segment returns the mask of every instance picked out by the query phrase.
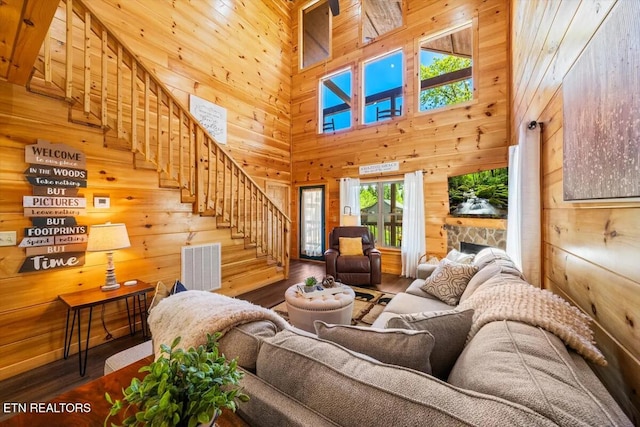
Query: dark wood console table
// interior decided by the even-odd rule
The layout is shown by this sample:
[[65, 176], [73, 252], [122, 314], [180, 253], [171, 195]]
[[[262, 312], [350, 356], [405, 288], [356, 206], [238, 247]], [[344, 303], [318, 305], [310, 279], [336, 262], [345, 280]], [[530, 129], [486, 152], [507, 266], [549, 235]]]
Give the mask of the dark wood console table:
[[[155, 286], [139, 280], [135, 285], [128, 286], [122, 285], [117, 289], [109, 291], [102, 291], [100, 287], [59, 295], [59, 299], [63, 301], [67, 308], [64, 349], [64, 358], [68, 359], [74, 329], [77, 325], [79, 370], [81, 376], [85, 376], [89, 344], [93, 307], [115, 301], [125, 299], [129, 326], [131, 334], [135, 334], [136, 328], [136, 301], [141, 320], [143, 336], [147, 337], [146, 315], [147, 309], [146, 293], [153, 291]], [[81, 313], [84, 308], [89, 308], [87, 328], [83, 360], [81, 329]], [[133, 323], [129, 304], [129, 297], [133, 297]], [[70, 313], [73, 312], [73, 319], [69, 330]]]

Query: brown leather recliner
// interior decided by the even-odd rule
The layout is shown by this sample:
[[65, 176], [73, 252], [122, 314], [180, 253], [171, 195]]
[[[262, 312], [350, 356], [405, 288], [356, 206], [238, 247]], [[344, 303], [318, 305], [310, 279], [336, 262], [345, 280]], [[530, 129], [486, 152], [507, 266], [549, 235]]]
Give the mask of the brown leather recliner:
[[[326, 275], [331, 275], [337, 280], [349, 285], [373, 285], [380, 284], [382, 279], [381, 266], [381, 252], [375, 248], [375, 242], [374, 237], [367, 227], [363, 226], [346, 226], [344, 227], [337, 227], [332, 230], [329, 235], [329, 248], [325, 251], [326, 271]], [[363, 255], [341, 255], [339, 237], [361, 237], [362, 243]]]

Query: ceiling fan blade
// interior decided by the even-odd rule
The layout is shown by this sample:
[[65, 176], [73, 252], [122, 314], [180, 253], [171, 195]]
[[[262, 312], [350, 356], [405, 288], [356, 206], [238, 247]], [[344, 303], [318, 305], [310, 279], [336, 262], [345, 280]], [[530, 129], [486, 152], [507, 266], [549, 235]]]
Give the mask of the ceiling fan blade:
[[340, 11], [339, 6], [339, 0], [329, 0], [329, 6], [333, 16], [335, 16], [339, 15]]

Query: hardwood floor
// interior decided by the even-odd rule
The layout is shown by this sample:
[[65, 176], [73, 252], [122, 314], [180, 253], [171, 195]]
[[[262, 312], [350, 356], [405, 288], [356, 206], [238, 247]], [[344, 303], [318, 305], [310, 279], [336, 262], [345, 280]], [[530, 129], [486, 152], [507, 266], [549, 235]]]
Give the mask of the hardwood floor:
[[[77, 355], [72, 355], [66, 360], [62, 359], [48, 364], [0, 382], [0, 402], [45, 402], [66, 391], [103, 376], [104, 361], [112, 355], [127, 348], [137, 345], [143, 341], [141, 334], [118, 338], [96, 347], [90, 349], [87, 365], [86, 376], [80, 377], [78, 373], [78, 362]], [[324, 276], [325, 268], [324, 262], [305, 261], [291, 260], [289, 278], [260, 289], [250, 292], [238, 297], [265, 307], [273, 307], [284, 300], [284, 292], [291, 285], [300, 282], [305, 278], [312, 275], [320, 278]], [[374, 288], [386, 292], [396, 293], [404, 291], [413, 279], [402, 278], [395, 275], [383, 273], [383, 283]], [[13, 415], [0, 412], [0, 421]]]

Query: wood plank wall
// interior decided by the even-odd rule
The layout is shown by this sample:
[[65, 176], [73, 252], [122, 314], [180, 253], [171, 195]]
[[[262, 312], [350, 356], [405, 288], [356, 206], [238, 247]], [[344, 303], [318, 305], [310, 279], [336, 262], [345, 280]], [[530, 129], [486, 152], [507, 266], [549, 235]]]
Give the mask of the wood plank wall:
[[[175, 2], [167, 7], [158, 7], [154, 0], [141, 1], [91, 1], [90, 5], [126, 42], [187, 106], [190, 92], [227, 107], [229, 128], [228, 149], [259, 183], [289, 187], [290, 103], [290, 23], [288, 3], [284, 0], [236, 3], [232, 6], [217, 2], [224, 10], [214, 8], [214, 2], [199, 2]], [[23, 216], [22, 197], [33, 191], [25, 178], [25, 146], [35, 143], [38, 138], [65, 143], [87, 155], [88, 187], [80, 192], [87, 198], [87, 214], [76, 217], [79, 224], [91, 225], [109, 221], [126, 223], [132, 246], [114, 253], [118, 281], [136, 278], [153, 283], [160, 280], [170, 284], [180, 276], [180, 247], [221, 241], [223, 293], [235, 295], [282, 279], [284, 272], [262, 258], [256, 259], [256, 248], [245, 249], [243, 239], [232, 239], [229, 228], [217, 229], [215, 218], [195, 215], [191, 203], [182, 203], [180, 190], [160, 188], [158, 172], [148, 169], [137, 169], [131, 152], [104, 148], [104, 135], [97, 129], [68, 122], [67, 107], [63, 102], [27, 92], [25, 88], [0, 81], [0, 231], [17, 231], [18, 243], [32, 222]], [[62, 357], [66, 309], [56, 298], [60, 294], [103, 284], [106, 260], [104, 253], [87, 253], [85, 266], [44, 272], [17, 273], [25, 257], [25, 249], [15, 247], [0, 247], [0, 321], [3, 325], [0, 337], [0, 380]], [[108, 304], [104, 317], [109, 331], [116, 337], [128, 334], [126, 310], [123, 304]], [[106, 340], [98, 310], [92, 321], [91, 347]], [[93, 194], [110, 195], [110, 209], [93, 208]], [[67, 362], [77, 364], [76, 357]], [[74, 341], [72, 353], [78, 349]]]
[[[563, 118], [562, 80], [572, 65], [612, 8], [616, 6], [616, 0], [592, 1], [555, 0], [543, 2], [516, 0], [512, 3], [512, 44], [513, 78], [511, 104], [513, 111], [513, 130], [532, 120], [543, 122], [542, 150], [544, 286], [569, 300], [594, 319], [597, 343], [609, 362], [607, 368], [594, 367], [600, 378], [637, 425], [640, 421], [640, 273], [637, 263], [640, 258], [640, 203], [564, 203], [562, 194]], [[606, 81], [606, 76], [600, 76], [600, 80]], [[513, 131], [514, 142], [518, 132]]]
[[260, 185], [269, 181], [290, 185], [290, 153], [291, 33], [289, 3], [285, 0], [273, 0], [254, 2], [175, 2], [159, 7], [156, 0], [139, 0], [123, 2], [118, 0], [89, 1], [90, 6], [107, 26], [119, 36], [162, 81], [184, 105], [188, 106], [189, 94], [194, 94], [228, 109], [228, 151]]
[[[330, 60], [301, 70], [298, 66], [299, 41], [294, 36], [291, 63], [293, 72], [292, 115], [292, 185], [296, 188], [309, 185], [324, 185], [326, 197], [326, 234], [339, 223], [339, 179], [348, 177], [365, 179], [394, 178], [403, 179], [404, 173], [422, 169], [424, 173], [427, 252], [442, 255], [446, 253], [446, 232], [443, 228], [448, 211], [447, 176], [478, 170], [506, 166], [509, 129], [508, 93], [509, 65], [508, 47], [509, 3], [505, 0], [408, 0], [404, 1], [405, 26], [364, 46], [360, 41], [360, 0], [341, 0], [340, 15], [333, 18], [333, 45]], [[346, 67], [352, 67], [355, 105], [362, 98], [359, 87], [361, 62], [397, 48], [403, 48], [405, 68], [405, 86], [403, 116], [383, 123], [363, 126], [357, 121], [352, 130], [318, 134], [318, 80], [324, 75]], [[418, 42], [425, 37], [474, 19], [478, 20], [478, 58], [474, 61], [477, 71], [475, 102], [468, 106], [450, 108], [431, 113], [417, 112]], [[400, 171], [381, 175], [359, 175], [359, 166], [398, 160]], [[383, 254], [383, 272], [401, 273], [399, 251], [391, 250]], [[298, 255], [298, 225], [295, 218], [292, 233], [292, 258]], [[307, 2], [297, 2], [293, 17], [293, 35], [298, 33], [297, 13]], [[358, 120], [359, 113], [354, 110], [354, 117]], [[293, 205], [292, 212], [297, 212], [297, 205]]]

